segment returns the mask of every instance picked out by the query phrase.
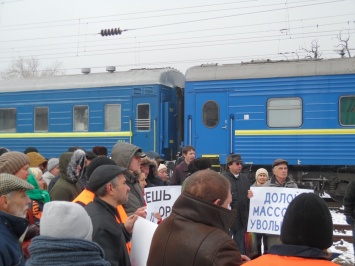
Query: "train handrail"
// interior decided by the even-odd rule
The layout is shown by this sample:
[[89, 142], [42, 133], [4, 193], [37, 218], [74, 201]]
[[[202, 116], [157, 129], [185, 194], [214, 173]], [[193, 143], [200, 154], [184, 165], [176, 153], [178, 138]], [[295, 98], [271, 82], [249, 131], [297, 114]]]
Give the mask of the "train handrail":
[[192, 116], [190, 115], [188, 115], [188, 123], [189, 127], [188, 129], [189, 141], [189, 145], [192, 145]]
[[234, 116], [232, 113], [230, 116], [230, 154], [234, 153], [233, 152], [233, 124]]

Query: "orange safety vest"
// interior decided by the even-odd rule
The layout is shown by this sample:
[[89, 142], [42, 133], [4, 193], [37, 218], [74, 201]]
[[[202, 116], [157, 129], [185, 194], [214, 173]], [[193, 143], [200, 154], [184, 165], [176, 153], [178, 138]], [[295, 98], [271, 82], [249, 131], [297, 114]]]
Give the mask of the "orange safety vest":
[[[86, 206], [87, 205], [91, 202], [93, 202], [95, 195], [94, 193], [86, 189], [84, 189], [72, 202], [76, 203], [79, 202]], [[118, 205], [117, 207], [117, 211], [119, 215], [119, 217], [115, 216], [117, 223], [123, 223], [125, 222], [127, 218], [127, 214], [122, 205]], [[128, 254], [130, 254], [131, 248], [131, 242], [127, 242], [126, 245], [128, 252]]]

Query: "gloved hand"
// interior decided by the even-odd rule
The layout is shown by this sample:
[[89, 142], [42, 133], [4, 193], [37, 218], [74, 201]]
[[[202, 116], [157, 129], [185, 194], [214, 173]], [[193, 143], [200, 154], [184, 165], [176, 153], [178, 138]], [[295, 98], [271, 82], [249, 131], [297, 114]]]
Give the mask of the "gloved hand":
[[346, 222], [350, 225], [352, 225], [354, 219], [350, 216], [346, 216]]

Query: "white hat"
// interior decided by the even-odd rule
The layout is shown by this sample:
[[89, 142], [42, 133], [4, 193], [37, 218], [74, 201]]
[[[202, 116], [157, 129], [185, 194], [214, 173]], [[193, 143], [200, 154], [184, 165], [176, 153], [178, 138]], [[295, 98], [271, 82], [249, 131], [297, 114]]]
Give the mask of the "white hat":
[[162, 163], [159, 165], [157, 172], [158, 171], [159, 173], [160, 170], [167, 169], [166, 165]]
[[91, 219], [85, 210], [82, 206], [76, 203], [64, 201], [53, 201], [45, 204], [44, 207], [43, 212], [40, 223], [40, 235], [45, 236], [59, 238], [71, 238], [82, 239], [92, 241], [93, 226], [92, 225]]
[[255, 178], [256, 177], [257, 178], [261, 173], [262, 175], [262, 173], [266, 175], [267, 179], [269, 176], [268, 175], [268, 171], [267, 170], [263, 168], [259, 168], [256, 172]]

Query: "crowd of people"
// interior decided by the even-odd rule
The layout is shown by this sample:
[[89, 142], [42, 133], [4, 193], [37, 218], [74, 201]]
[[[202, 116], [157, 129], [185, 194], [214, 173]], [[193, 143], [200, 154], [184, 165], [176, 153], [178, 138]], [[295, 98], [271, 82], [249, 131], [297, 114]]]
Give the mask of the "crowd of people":
[[[296, 184], [288, 174], [288, 161], [277, 158], [272, 165], [272, 175], [263, 167], [256, 171], [254, 184], [242, 171], [243, 165], [242, 155], [230, 154], [225, 161], [226, 169], [221, 173], [211, 170], [212, 165], [208, 158], [197, 158], [194, 146], [184, 146], [170, 177], [166, 163], [157, 152], [143, 152], [141, 148], [127, 142], [119, 142], [112, 147], [110, 155], [106, 146], [95, 146], [89, 151], [76, 147], [71, 147], [57, 158], [46, 158], [33, 146], [22, 152], [0, 148], [0, 265], [130, 265], [131, 239], [135, 222], [139, 217], [146, 218], [145, 187], [181, 185], [181, 194], [173, 205], [171, 215], [163, 220], [159, 212], [153, 214], [158, 225], [151, 242], [147, 264], [152, 266], [175, 265], [300, 265], [334, 265], [327, 250], [332, 244], [333, 233], [330, 213], [323, 200], [313, 193], [302, 193], [290, 203], [284, 216], [280, 236], [255, 233], [257, 240], [256, 256], [250, 257], [245, 243], [248, 221], [250, 200], [253, 195], [250, 187], [263, 187], [298, 188]], [[345, 207], [349, 223], [354, 224], [354, 191], [354, 187], [347, 197], [349, 204]]]

